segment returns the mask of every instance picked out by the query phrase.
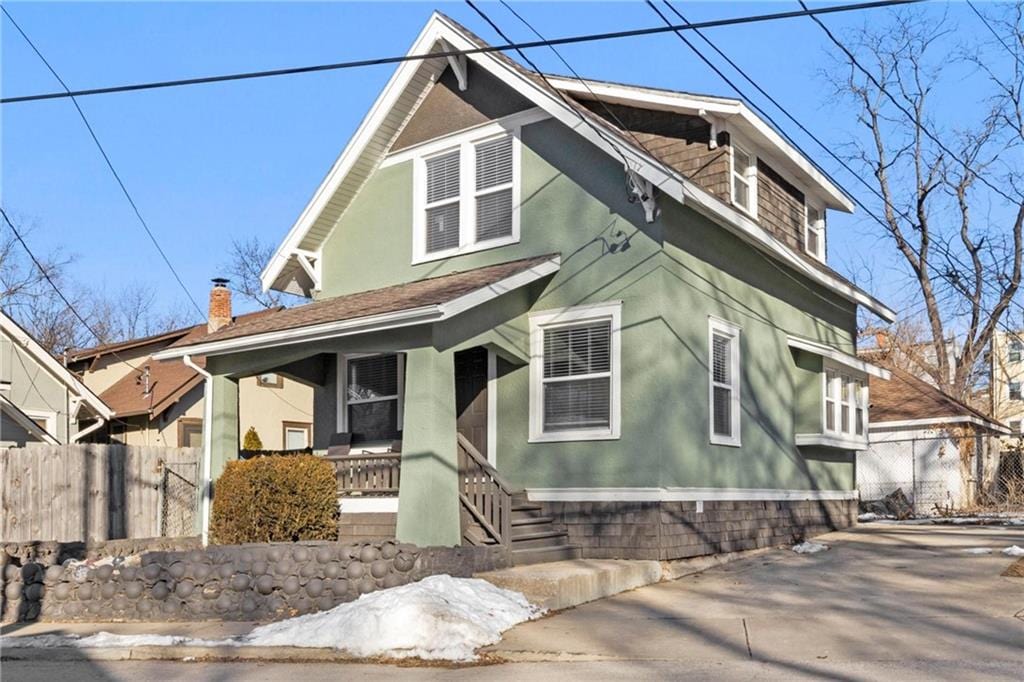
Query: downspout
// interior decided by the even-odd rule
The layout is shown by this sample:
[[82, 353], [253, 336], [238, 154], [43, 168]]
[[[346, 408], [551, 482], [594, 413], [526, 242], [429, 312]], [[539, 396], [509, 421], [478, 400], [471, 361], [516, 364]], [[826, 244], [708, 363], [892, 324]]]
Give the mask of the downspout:
[[76, 433], [72, 438], [73, 442], [79, 442], [84, 437], [96, 431], [107, 423], [107, 419], [102, 416], [98, 416], [96, 423]]
[[213, 413], [212, 390], [212, 375], [193, 361], [191, 355], [186, 354], [182, 358], [183, 363], [204, 377], [204, 402], [203, 435], [201, 522], [201, 540], [203, 548], [208, 546], [209, 536], [210, 509], [212, 486], [211, 476], [212, 462], [212, 427]]

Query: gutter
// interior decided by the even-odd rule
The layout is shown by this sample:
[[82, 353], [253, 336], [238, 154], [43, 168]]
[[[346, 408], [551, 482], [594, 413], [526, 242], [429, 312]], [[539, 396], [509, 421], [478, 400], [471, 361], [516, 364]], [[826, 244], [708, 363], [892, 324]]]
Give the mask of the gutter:
[[107, 423], [107, 419], [101, 415], [97, 417], [97, 422], [83, 430], [77, 432], [72, 438], [72, 442], [79, 442], [84, 437], [96, 431], [102, 427]]
[[212, 464], [212, 421], [213, 415], [212, 392], [212, 374], [194, 362], [191, 355], [186, 354], [182, 356], [183, 363], [204, 377], [204, 399], [203, 438], [201, 520], [201, 541], [203, 547], [207, 547], [209, 542], [210, 508], [212, 488], [211, 474]]
[[905, 420], [881, 421], [869, 423], [868, 428], [869, 432], [880, 432], [909, 427], [940, 426], [951, 424], [970, 424], [980, 426], [1003, 435], [1012, 435], [1012, 431], [1007, 427], [999, 423], [973, 416], [957, 416], [955, 417], [941, 417]]

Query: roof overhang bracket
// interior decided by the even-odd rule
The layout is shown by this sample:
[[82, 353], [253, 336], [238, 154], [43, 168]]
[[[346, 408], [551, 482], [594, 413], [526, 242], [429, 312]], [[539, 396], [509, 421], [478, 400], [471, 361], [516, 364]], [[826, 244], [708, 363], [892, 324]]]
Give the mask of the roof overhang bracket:
[[[449, 55], [446, 58], [452, 70], [456, 77], [460, 91], [466, 91], [468, 87], [468, 68], [467, 59], [465, 54]], [[448, 52], [456, 51], [456, 48], [446, 41], [442, 39], [440, 42], [444, 50]]]
[[322, 288], [322, 270], [320, 253], [301, 250], [296, 250], [294, 253], [296, 260], [309, 277], [313, 284], [313, 291], [320, 291]]
[[719, 126], [715, 117], [708, 114], [707, 110], [701, 108], [698, 113], [700, 117], [707, 121], [710, 127], [709, 136], [708, 148], [712, 150], [718, 148], [718, 143], [717, 139], [719, 131]]
[[70, 401], [70, 417], [73, 419], [77, 419], [83, 403], [83, 398], [80, 396], [71, 396]]
[[660, 215], [660, 210], [656, 203], [653, 184], [634, 170], [627, 168], [626, 175], [628, 194], [628, 199], [630, 203], [640, 202], [645, 212], [645, 221], [650, 224], [654, 222]]

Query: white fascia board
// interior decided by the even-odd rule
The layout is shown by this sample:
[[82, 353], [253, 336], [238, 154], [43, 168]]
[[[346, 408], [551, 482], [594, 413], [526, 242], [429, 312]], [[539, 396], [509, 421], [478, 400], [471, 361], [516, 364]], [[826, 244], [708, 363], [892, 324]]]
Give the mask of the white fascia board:
[[349, 319], [229, 339], [167, 349], [154, 354], [153, 358], [159, 361], [181, 358], [185, 356], [210, 356], [304, 343], [444, 321], [469, 309], [490, 301], [506, 293], [554, 273], [560, 268], [560, 258], [556, 257], [525, 270], [441, 304], [430, 305], [383, 314]]
[[965, 415], [954, 417], [941, 417], [907, 420], [897, 420], [869, 423], [868, 427], [870, 432], [882, 432], [900, 429], [931, 426], [939, 426], [953, 424], [970, 424], [980, 426], [1004, 435], [1009, 435], [1013, 433], [1009, 428], [1002, 424], [974, 416]]
[[842, 500], [857, 499], [859, 493], [855, 490], [799, 490], [777, 489], [719, 488], [620, 487], [609, 488], [526, 488], [529, 501], [572, 502], [602, 501], [607, 502], [667, 501], [769, 501]]
[[647, 88], [548, 76], [548, 80], [553, 86], [587, 99], [597, 97], [602, 101], [628, 105], [640, 103], [649, 108], [703, 116], [709, 113], [720, 118], [741, 117], [747, 128], [768, 143], [770, 147], [781, 152], [786, 161], [793, 164], [818, 186], [817, 190], [827, 198], [830, 207], [852, 213], [855, 206], [847, 195], [808, 161], [808, 159], [744, 104], [737, 100], [702, 97]]
[[0, 329], [30, 355], [59, 381], [67, 387], [75, 396], [80, 398], [100, 416], [108, 420], [115, 413], [90, 389], [72, 372], [65, 367], [44, 348], [26, 331], [12, 319], [0, 311]]
[[[424, 60], [405, 61], [399, 65], [320, 185], [261, 273], [261, 283], [264, 291], [270, 290], [284, 266], [290, 259], [353, 165], [357, 162], [379, 127], [381, 122], [401, 95]], [[426, 54], [441, 36], [442, 28], [435, 13], [421, 31], [407, 54]]]
[[787, 335], [787, 342], [790, 348], [806, 351], [829, 359], [838, 364], [884, 380], [890, 380], [892, 375], [890, 371], [867, 362], [855, 356], [843, 352], [824, 344], [799, 337]]

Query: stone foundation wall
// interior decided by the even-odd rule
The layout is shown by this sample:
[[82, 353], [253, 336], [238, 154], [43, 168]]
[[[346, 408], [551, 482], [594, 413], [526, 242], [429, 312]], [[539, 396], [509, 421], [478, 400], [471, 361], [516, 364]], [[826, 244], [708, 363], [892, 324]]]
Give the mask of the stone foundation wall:
[[361, 542], [394, 538], [396, 533], [397, 519], [397, 513], [391, 512], [359, 513], [349, 513], [341, 512], [339, 519], [339, 540], [343, 542]]
[[828, 500], [824, 501], [710, 501], [703, 503], [703, 511], [697, 513], [697, 502], [543, 502], [544, 512], [566, 527], [571, 543], [581, 546], [584, 558], [670, 560], [789, 544], [804, 538], [855, 525], [857, 512], [857, 500]]
[[[411, 583], [432, 574], [445, 573], [461, 577], [510, 565], [507, 552], [486, 547], [424, 548], [385, 540], [366, 543], [315, 542], [214, 546], [204, 549], [147, 551], [137, 543], [135, 553], [104, 554], [103, 547], [81, 547], [77, 553], [56, 543], [21, 543], [35, 548], [10, 547], [14, 552], [0, 552], [3, 621], [89, 621], [93, 622], [223, 620], [274, 620], [331, 608], [375, 590]], [[87, 556], [94, 561], [78, 563], [75, 559]]]

